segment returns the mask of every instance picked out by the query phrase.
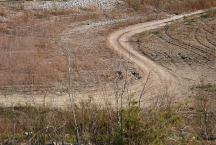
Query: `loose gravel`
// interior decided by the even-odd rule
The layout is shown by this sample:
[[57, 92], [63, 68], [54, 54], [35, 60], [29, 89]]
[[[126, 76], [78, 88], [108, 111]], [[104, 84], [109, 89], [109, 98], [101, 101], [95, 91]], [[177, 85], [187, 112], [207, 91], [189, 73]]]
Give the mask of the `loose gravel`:
[[27, 9], [46, 10], [57, 9], [61, 9], [78, 8], [83, 8], [96, 7], [102, 10], [111, 10], [120, 6], [123, 6], [125, 3], [123, 1], [119, 0], [69, 0], [71, 1], [61, 2], [51, 2], [53, 1], [37, 2], [29, 3], [24, 7]]
[[120, 23], [126, 22], [132, 20], [142, 20], [143, 17], [142, 16], [139, 16], [135, 17], [131, 17], [119, 19], [109, 19], [98, 21], [90, 21], [92, 20], [85, 21], [81, 23], [76, 27], [72, 26], [75, 27], [68, 32], [64, 34], [66, 35], [70, 35], [69, 34], [77, 32], [80, 33], [85, 33], [90, 30], [94, 30], [96, 28], [105, 26], [109, 26], [114, 25]]

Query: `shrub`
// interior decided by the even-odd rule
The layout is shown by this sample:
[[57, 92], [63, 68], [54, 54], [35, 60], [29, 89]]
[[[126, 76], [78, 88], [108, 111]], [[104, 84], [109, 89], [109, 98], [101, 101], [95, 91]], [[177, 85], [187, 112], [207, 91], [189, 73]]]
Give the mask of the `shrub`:
[[[192, 106], [187, 104], [172, 107], [166, 104], [159, 107], [152, 106], [144, 109], [139, 107], [136, 102], [131, 103], [131, 107], [125, 107], [117, 111], [109, 106], [102, 107], [90, 102], [83, 102], [76, 106], [75, 107], [77, 126], [79, 133], [78, 137], [76, 133], [76, 125], [73, 119], [73, 113], [70, 109], [66, 110], [62, 110], [43, 108], [26, 107], [0, 108], [0, 143], [9, 140], [14, 140], [14, 145], [23, 142], [28, 142], [34, 145], [42, 145], [52, 141], [63, 142], [76, 143], [78, 138], [80, 144], [109, 145], [138, 145], [153, 144], [151, 145], [183, 144], [187, 145], [207, 143], [213, 139], [215, 134], [215, 113], [212, 109], [214, 103], [205, 97], [199, 97]], [[207, 88], [199, 86], [195, 88]]]

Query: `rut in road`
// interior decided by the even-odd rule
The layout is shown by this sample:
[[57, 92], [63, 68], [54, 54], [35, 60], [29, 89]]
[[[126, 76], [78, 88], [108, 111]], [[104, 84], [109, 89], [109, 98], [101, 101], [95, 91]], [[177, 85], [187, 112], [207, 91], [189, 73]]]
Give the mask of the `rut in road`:
[[[164, 89], [165, 88], [168, 90], [165, 90], [168, 95], [176, 95], [177, 98], [180, 94], [180, 90], [181, 82], [179, 81], [179, 77], [177, 76], [172, 72], [171, 72], [160, 65], [159, 65], [150, 59], [146, 56], [143, 55], [136, 51], [135, 50], [129, 42], [130, 38], [135, 35], [141, 33], [155, 29], [156, 29], [170, 25], [173, 21], [179, 20], [185, 17], [187, 17], [204, 13], [212, 9], [207, 9], [209, 10], [201, 10], [188, 14], [177, 15], [170, 18], [165, 19], [151, 22], [141, 23], [127, 27], [123, 29], [116, 31], [109, 35], [108, 40], [108, 45], [117, 52], [119, 53], [119, 55], [124, 57], [128, 59], [140, 67], [140, 69], [145, 73], [143, 74], [148, 74], [149, 72], [153, 73], [155, 77], [154, 82], [155, 86], [159, 88], [160, 88], [162, 84]], [[160, 96], [162, 92], [158, 91], [160, 92], [154, 92]], [[194, 47], [190, 46], [192, 48], [191, 51], [193, 51]], [[198, 49], [203, 53], [202, 52], [203, 50]]]
[[[173, 21], [186, 17], [207, 12], [207, 10], [201, 10], [196, 12], [188, 14], [173, 16], [173, 17], [162, 20], [155, 21], [137, 24], [128, 27], [114, 32], [108, 36], [108, 45], [117, 52], [124, 57], [126, 57], [133, 62], [143, 70], [146, 75], [151, 71], [154, 75], [154, 82], [156, 85], [156, 90], [160, 90], [157, 87], [164, 86], [163, 88], [168, 88], [168, 93], [173, 94], [178, 94], [177, 90], [179, 86], [178, 78], [179, 77], [165, 68], [157, 64], [148, 58], [139, 53], [135, 51], [129, 42], [129, 40], [133, 35], [154, 29], [160, 28], [165, 26]], [[34, 95], [30, 96], [22, 94], [15, 94], [9, 96], [11, 97], [0, 96], [0, 104], [3, 106], [29, 105], [34, 106], [41, 106], [45, 105], [51, 108], [67, 108], [69, 104], [68, 95], [66, 94], [62, 96], [57, 95], [53, 96], [49, 94], [46, 96], [41, 95], [39, 96]], [[78, 99], [83, 100], [89, 100], [89, 95], [97, 98], [96, 103], [102, 103], [108, 101], [113, 102], [115, 95], [108, 98], [104, 98], [100, 99], [102, 93], [95, 92], [91, 94], [75, 94], [78, 102]], [[155, 93], [161, 94], [161, 92], [159, 91]]]

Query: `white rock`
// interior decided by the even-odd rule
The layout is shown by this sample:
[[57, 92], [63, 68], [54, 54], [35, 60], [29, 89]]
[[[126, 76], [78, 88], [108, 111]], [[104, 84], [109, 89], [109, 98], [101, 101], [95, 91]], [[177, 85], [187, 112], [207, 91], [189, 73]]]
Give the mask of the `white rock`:
[[28, 9], [41, 9], [46, 10], [55, 9], [59, 9], [76, 8], [86, 8], [94, 6], [100, 9], [105, 10], [110, 10], [115, 8], [120, 5], [121, 5], [125, 4], [120, 0], [69, 0], [71, 1], [61, 2], [53, 2], [49, 1], [43, 2], [31, 3], [30, 5], [26, 5], [25, 8]]

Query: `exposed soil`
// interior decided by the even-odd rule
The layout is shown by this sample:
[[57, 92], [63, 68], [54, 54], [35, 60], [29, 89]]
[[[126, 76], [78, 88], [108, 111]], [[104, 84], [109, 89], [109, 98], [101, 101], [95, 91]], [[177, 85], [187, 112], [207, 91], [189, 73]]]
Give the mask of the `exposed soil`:
[[[154, 15], [154, 13], [148, 14], [144, 16], [139, 16], [130, 9], [120, 9], [107, 12], [95, 7], [91, 7], [83, 9], [78, 9], [42, 10], [30, 10], [16, 5], [9, 5], [5, 4], [0, 6], [0, 48], [1, 52], [0, 63], [0, 92], [3, 97], [2, 102], [10, 96], [9, 101], [3, 105], [10, 105], [14, 103], [19, 104], [25, 104], [44, 103], [49, 105], [60, 106], [69, 103], [67, 94], [69, 78], [71, 78], [71, 92], [77, 95], [78, 101], [82, 98], [88, 99], [93, 97], [98, 102], [102, 101], [106, 103], [105, 98], [114, 103], [116, 95], [121, 97], [122, 93], [132, 96], [134, 92], [140, 94], [147, 78], [148, 72], [143, 72], [143, 68], [138, 67], [139, 65], [130, 60], [121, 57], [112, 50], [106, 45], [107, 35], [112, 31], [128, 25], [161, 17], [161, 14]], [[161, 62], [160, 64], [173, 71], [169, 66], [170, 62], [162, 61], [164, 57], [160, 56], [153, 60]], [[208, 36], [208, 42], [215, 47], [214, 37]], [[161, 77], [157, 78], [151, 75], [150, 83], [154, 84], [155, 80], [162, 79]], [[151, 85], [144, 89], [153, 90], [159, 89], [154, 85]], [[133, 41], [140, 45], [141, 39], [135, 37]], [[151, 45], [161, 44], [160, 39], [156, 38], [154, 44], [148, 44]], [[69, 57], [70, 55], [71, 73], [68, 73], [69, 67]], [[143, 33], [144, 40], [150, 37]], [[171, 31], [172, 25], [167, 31]], [[207, 58], [203, 57], [202, 62]], [[213, 56], [208, 58], [213, 60]], [[46, 100], [43, 98], [50, 96]], [[212, 63], [212, 60], [207, 61]], [[149, 96], [153, 95], [150, 92]], [[160, 49], [167, 49], [162, 47]], [[139, 51], [142, 52], [141, 48]]]
[[54, 93], [59, 95], [68, 91], [68, 80], [69, 76], [68, 71], [68, 54], [71, 58], [71, 84], [73, 92], [81, 92], [84, 94], [92, 91], [101, 92], [101, 89], [107, 88], [112, 88], [120, 74], [121, 80], [122, 82], [127, 70], [128, 72], [127, 79], [131, 85], [140, 81], [141, 72], [131, 62], [127, 62], [124, 58], [121, 58], [106, 46], [106, 42], [107, 34], [117, 28], [143, 20], [143, 18], [139, 16], [134, 16], [133, 10], [128, 14], [129, 10], [121, 9], [117, 11], [104, 12], [96, 8], [82, 9], [73, 9], [50, 11], [32, 10], [14, 9], [14, 7], [5, 5], [0, 5], [3, 19], [0, 19], [0, 46], [1, 51], [0, 64], [0, 82], [1, 94], [24, 94], [35, 92], [34, 94], [44, 94], [44, 92]]
[[216, 44], [216, 26], [216, 20], [215, 14], [212, 13], [208, 15], [204, 15], [199, 18], [196, 17], [192, 18], [186, 18], [182, 21], [176, 22], [171, 25], [167, 25], [163, 28], [140, 34], [132, 38], [131, 42], [134, 48], [141, 53], [165, 68], [169, 71], [176, 75], [180, 82], [181, 80], [183, 86], [187, 89], [202, 82], [203, 83], [216, 83]]

